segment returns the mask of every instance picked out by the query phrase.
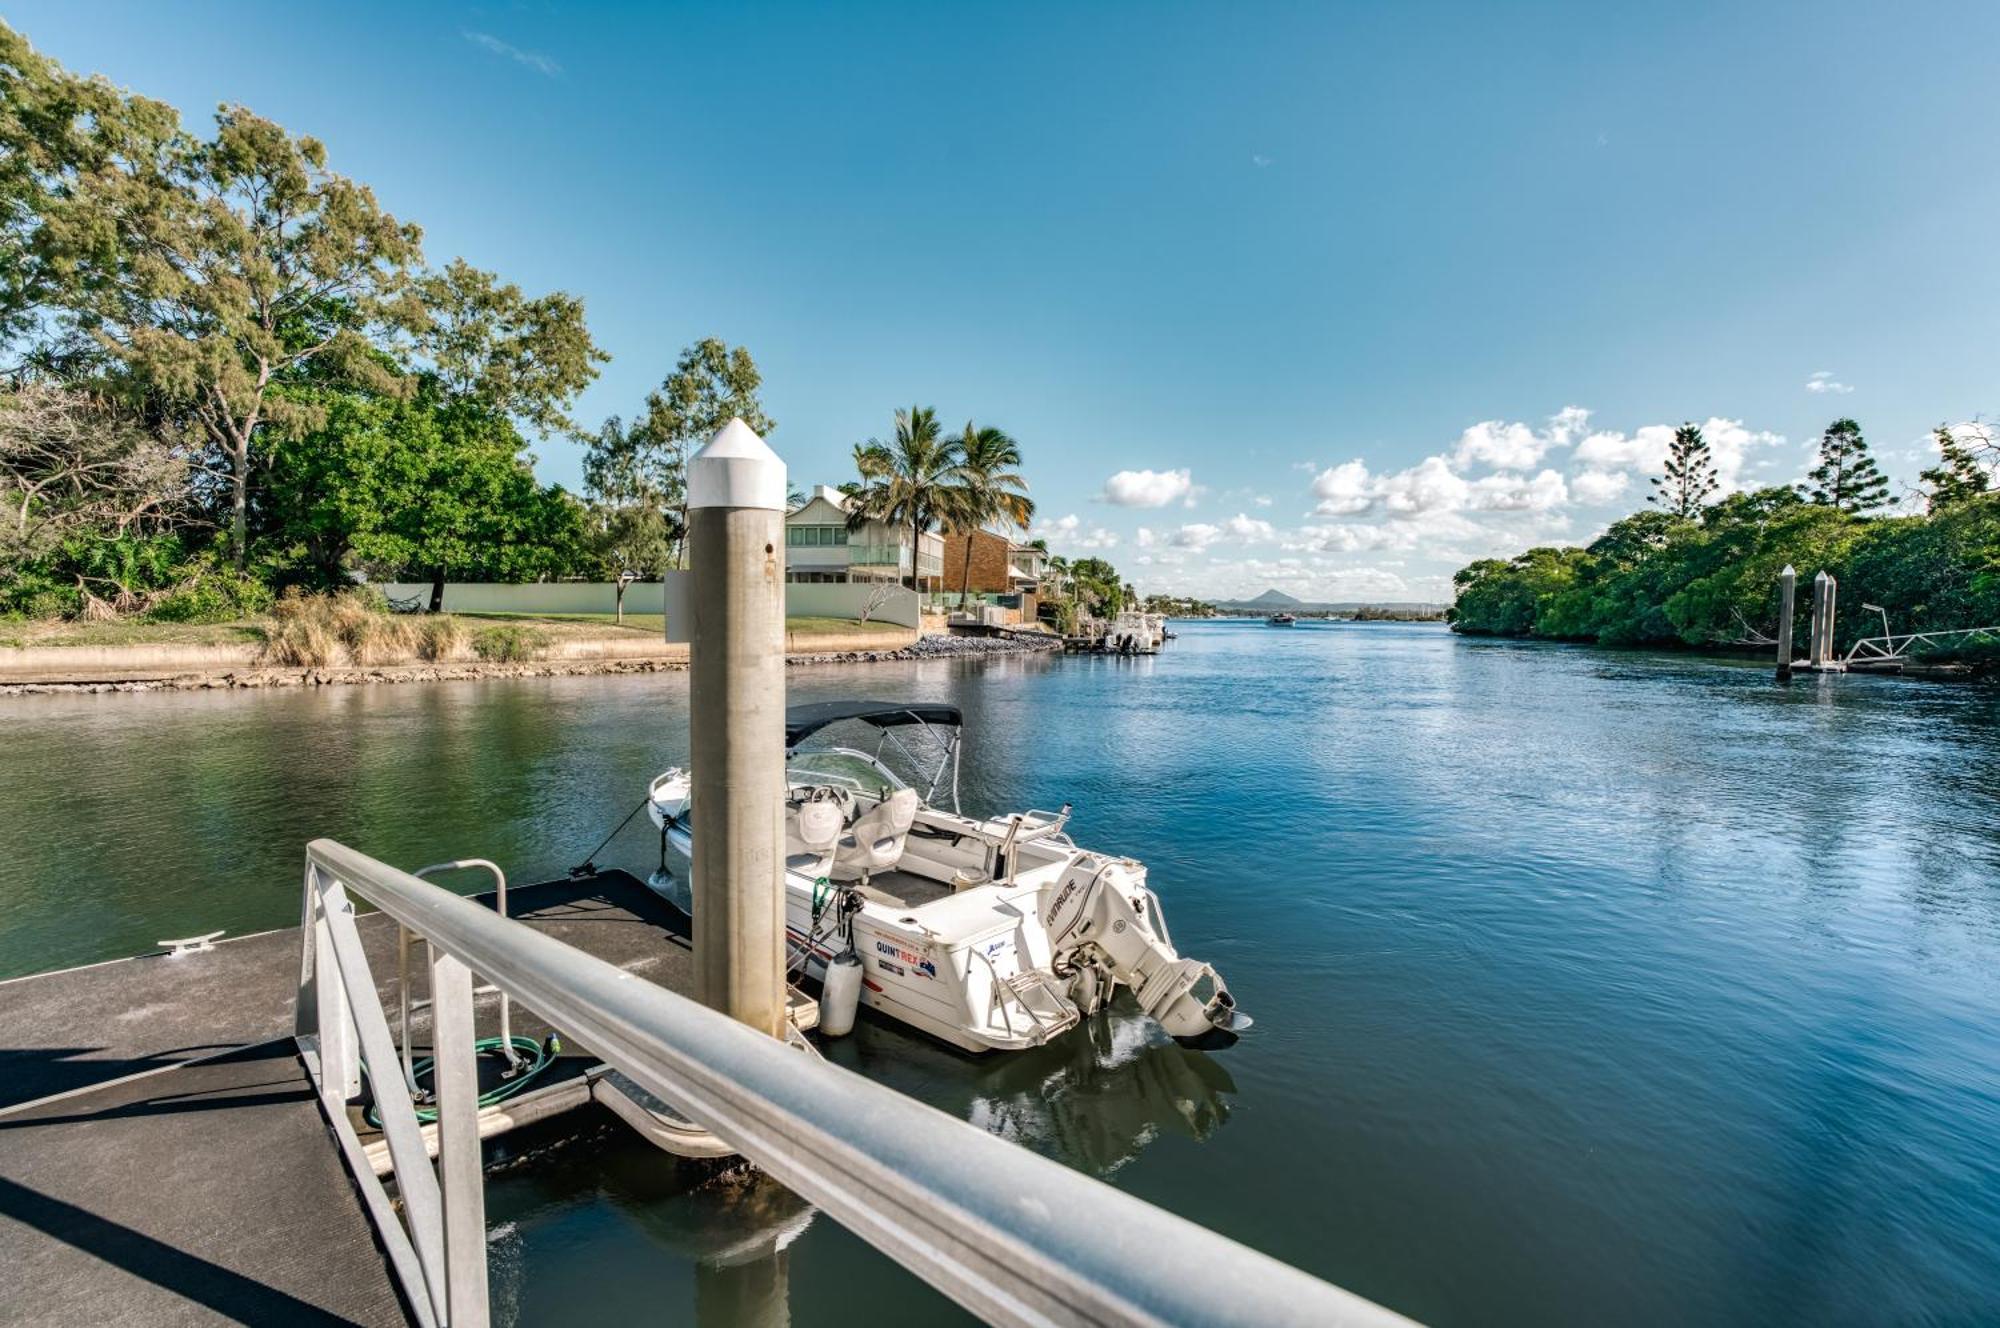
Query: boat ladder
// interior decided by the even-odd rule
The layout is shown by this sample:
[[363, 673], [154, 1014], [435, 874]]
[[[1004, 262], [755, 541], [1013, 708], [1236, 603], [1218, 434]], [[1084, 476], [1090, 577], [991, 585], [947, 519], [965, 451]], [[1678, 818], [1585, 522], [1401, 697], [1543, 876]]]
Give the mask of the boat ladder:
[[997, 1013], [1010, 1036], [1018, 1035], [1010, 1006], [1018, 1005], [1025, 1014], [1037, 1045], [1074, 1026], [1080, 1019], [1079, 1009], [1056, 986], [1049, 975], [1037, 969], [1024, 970], [1005, 977], [1000, 976], [990, 957], [973, 950], [987, 967], [992, 980], [989, 990], [988, 1021]]

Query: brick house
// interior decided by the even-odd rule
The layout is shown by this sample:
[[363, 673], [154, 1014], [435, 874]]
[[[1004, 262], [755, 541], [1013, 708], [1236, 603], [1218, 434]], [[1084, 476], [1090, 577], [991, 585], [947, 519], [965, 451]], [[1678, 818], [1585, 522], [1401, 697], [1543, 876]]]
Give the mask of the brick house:
[[[956, 595], [963, 584], [974, 594], [1019, 596], [1022, 621], [1033, 621], [1036, 611], [1035, 598], [1046, 559], [1044, 551], [983, 529], [967, 532], [949, 531], [943, 536], [942, 583], [946, 596]], [[971, 556], [969, 582], [967, 578], [968, 543]]]

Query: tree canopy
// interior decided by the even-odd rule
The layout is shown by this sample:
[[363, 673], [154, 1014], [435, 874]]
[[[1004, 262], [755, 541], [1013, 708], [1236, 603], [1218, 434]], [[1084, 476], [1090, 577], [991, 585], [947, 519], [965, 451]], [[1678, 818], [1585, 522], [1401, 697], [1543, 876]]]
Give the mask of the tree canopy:
[[645, 509], [657, 509], [673, 567], [683, 564], [686, 523], [686, 468], [689, 455], [735, 417], [767, 438], [777, 427], [760, 402], [761, 374], [748, 350], [710, 336], [685, 348], [661, 385], [647, 396], [644, 414], [628, 427], [614, 418], [589, 439], [585, 463], [587, 486], [595, 497], [618, 510], [605, 524], [643, 533], [641, 544], [649, 548], [655, 525]]
[[1456, 573], [1457, 599], [1449, 615], [1455, 630], [1469, 634], [1527, 636], [1617, 644], [1721, 646], [1768, 643], [1777, 627], [1777, 575], [1789, 563], [1807, 574], [1826, 569], [1841, 581], [1839, 634], [1844, 641], [1878, 629], [1858, 608], [1863, 602], [1889, 606], [1899, 631], [2000, 624], [2000, 494], [1973, 495], [1922, 516], [1867, 519], [1836, 506], [1806, 502], [1791, 488], [1769, 488], [1730, 496], [1706, 508], [1699, 523], [1648, 510], [1615, 523], [1587, 548], [1533, 548], [1511, 559], [1482, 559]]
[[1670, 445], [1663, 474], [1653, 478], [1654, 493], [1648, 496], [1648, 501], [1659, 505], [1675, 516], [1685, 519], [1694, 517], [1717, 488], [1719, 482], [1709, 446], [1698, 426], [1687, 422], [1678, 428]]
[[590, 337], [581, 300], [560, 291], [534, 296], [462, 259], [426, 268], [419, 228], [385, 211], [367, 187], [334, 171], [324, 145], [237, 106], [222, 106], [206, 135], [186, 128], [172, 107], [66, 71], [0, 24], [0, 493], [12, 518], [2, 554], [16, 570], [16, 590], [0, 589], [0, 606], [89, 607], [100, 588], [117, 588], [116, 602], [149, 603], [132, 586], [160, 589], [214, 572], [210, 549], [272, 584], [336, 585], [354, 573], [523, 577], [572, 573], [591, 560], [588, 523], [574, 498], [534, 479], [527, 435], [576, 434], [570, 408], [607, 358]]
[[1853, 514], [1864, 513], [1884, 506], [1888, 500], [1888, 481], [1873, 458], [1857, 422], [1844, 418], [1831, 423], [1822, 435], [1816, 465], [1801, 488], [1811, 502]]

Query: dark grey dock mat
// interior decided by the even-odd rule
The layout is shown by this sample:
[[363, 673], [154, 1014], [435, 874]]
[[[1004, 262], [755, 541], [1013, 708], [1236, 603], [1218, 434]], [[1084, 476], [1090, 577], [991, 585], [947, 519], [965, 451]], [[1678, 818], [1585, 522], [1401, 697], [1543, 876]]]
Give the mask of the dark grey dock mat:
[[391, 1272], [289, 1039], [0, 1112], [0, 1323], [139, 1325], [218, 1323], [402, 1325], [408, 1321]]
[[[174, 956], [154, 955], [0, 982], [0, 1109], [286, 1035], [292, 1030], [300, 950], [299, 931], [292, 928], [220, 942], [211, 951]], [[681, 916], [627, 872], [612, 872], [510, 889], [509, 913], [567, 943], [684, 994], [692, 990], [692, 961]], [[377, 913], [357, 919], [364, 947], [391, 1017], [395, 968], [393, 923]], [[480, 1034], [495, 1032], [490, 996], [479, 1004]]]

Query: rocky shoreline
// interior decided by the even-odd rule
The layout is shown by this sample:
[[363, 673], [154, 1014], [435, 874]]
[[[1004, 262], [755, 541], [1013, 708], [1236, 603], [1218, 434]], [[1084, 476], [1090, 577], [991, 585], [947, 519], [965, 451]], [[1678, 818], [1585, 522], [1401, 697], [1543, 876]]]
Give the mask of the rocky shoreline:
[[923, 636], [907, 647], [883, 651], [840, 651], [788, 656], [788, 664], [803, 664], [902, 661], [1061, 651], [1063, 644], [1060, 638], [1042, 633], [1021, 632], [993, 637]]
[[[685, 657], [668, 658], [624, 658], [506, 663], [480, 661], [362, 667], [255, 668], [189, 672], [166, 677], [36, 680], [11, 682], [0, 679], [0, 696], [215, 690], [253, 690], [342, 685], [390, 684], [595, 675], [651, 674], [686, 670]], [[1062, 643], [1058, 638], [1022, 633], [991, 638], [938, 636], [919, 637], [912, 645], [890, 650], [802, 653], [787, 655], [788, 665], [906, 661], [1059, 651]]]

